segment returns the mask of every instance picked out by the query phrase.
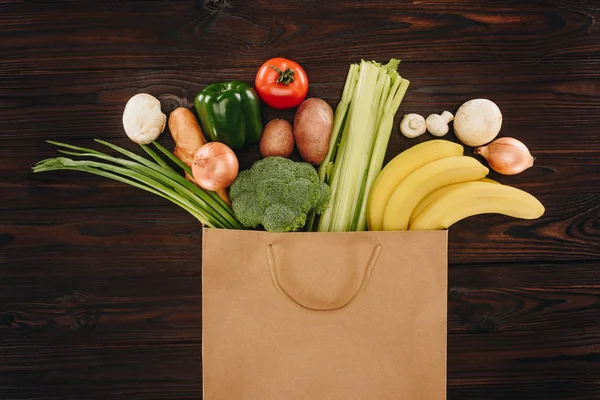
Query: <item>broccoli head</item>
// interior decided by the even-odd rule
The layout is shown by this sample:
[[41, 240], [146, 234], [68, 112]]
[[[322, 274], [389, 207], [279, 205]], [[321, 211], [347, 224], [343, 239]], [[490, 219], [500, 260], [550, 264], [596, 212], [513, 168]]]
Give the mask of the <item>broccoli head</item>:
[[297, 162], [281, 157], [268, 157], [256, 162], [249, 170], [241, 171], [232, 185], [229, 193], [232, 203], [232, 208], [237, 219], [244, 227], [255, 228], [261, 225], [268, 231], [275, 232], [284, 232], [297, 231], [305, 225], [308, 213], [314, 211], [318, 214], [322, 213], [327, 207], [330, 199], [330, 188], [324, 183], [320, 182], [315, 168], [310, 163]]

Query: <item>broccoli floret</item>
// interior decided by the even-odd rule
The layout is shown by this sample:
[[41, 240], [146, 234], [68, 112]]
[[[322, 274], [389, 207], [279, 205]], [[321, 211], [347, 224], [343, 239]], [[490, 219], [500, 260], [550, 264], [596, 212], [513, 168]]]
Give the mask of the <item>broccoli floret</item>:
[[230, 187], [229, 194], [230, 198], [239, 196], [242, 193], [248, 190], [247, 184], [251, 182], [249, 179], [245, 179], [244, 177], [250, 175], [250, 170], [246, 170], [239, 172], [237, 178]]
[[318, 186], [314, 184], [310, 181], [304, 178], [300, 178], [286, 185], [286, 189], [281, 202], [294, 210], [298, 210], [304, 213], [308, 213], [312, 209], [313, 209], [319, 197]]
[[281, 157], [268, 157], [254, 163], [250, 170], [252, 175], [254, 176], [253, 180], [256, 182], [271, 178], [275, 178], [288, 183], [294, 180], [295, 176], [295, 163], [291, 160]]
[[240, 223], [245, 227], [251, 228], [255, 228], [260, 225], [261, 225], [266, 206], [265, 204], [260, 204], [257, 200], [255, 202], [254, 193], [250, 192], [243, 192], [236, 197], [232, 197], [232, 208], [238, 212], [235, 212], [235, 216]]
[[271, 204], [280, 202], [282, 201], [287, 184], [283, 181], [275, 178], [271, 178], [258, 182], [255, 189], [257, 201], [265, 206], [265, 207]]
[[307, 214], [292, 209], [284, 204], [279, 203], [269, 206], [265, 211], [263, 221], [263, 225], [267, 231], [274, 232], [286, 232], [295, 231], [303, 227], [306, 222]]
[[303, 162], [298, 162], [300, 163], [295, 163], [294, 167], [294, 173], [296, 178], [304, 178], [309, 180], [315, 185], [319, 183], [318, 175], [315, 169], [311, 164]]
[[329, 201], [330, 193], [329, 187], [325, 183], [320, 183], [315, 169], [312, 165], [302, 162], [295, 162], [282, 157], [268, 157], [257, 162], [248, 170], [240, 172], [236, 180], [231, 187], [229, 195], [232, 201], [232, 208], [236, 217], [243, 226], [249, 228], [254, 228], [261, 224], [266, 230], [274, 232], [284, 232], [295, 231], [303, 227], [306, 222], [307, 214], [313, 210], [320, 214], [326, 208]]
[[328, 206], [331, 198], [331, 190], [329, 186], [323, 182], [319, 182], [319, 198], [314, 208], [316, 213], [319, 214], [323, 213]]

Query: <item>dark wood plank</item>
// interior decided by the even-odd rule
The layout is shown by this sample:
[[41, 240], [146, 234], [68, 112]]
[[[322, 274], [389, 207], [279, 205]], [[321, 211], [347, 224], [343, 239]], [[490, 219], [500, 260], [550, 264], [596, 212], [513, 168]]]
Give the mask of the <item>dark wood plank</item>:
[[[503, 113], [503, 135], [520, 137], [541, 149], [561, 151], [568, 145], [570, 150], [580, 151], [594, 149], [598, 140], [594, 129], [600, 122], [600, 117], [595, 111], [600, 105], [596, 94], [600, 89], [596, 60], [513, 61], [472, 63], [418, 63], [405, 60], [399, 70], [412, 83], [399, 111], [398, 120], [403, 113], [416, 112], [426, 115], [446, 109], [454, 112], [467, 99], [487, 96], [497, 102]], [[195, 69], [188, 67], [160, 70], [125, 70], [98, 72], [54, 72], [50, 74], [0, 74], [0, 105], [5, 123], [2, 128], [7, 132], [19, 131], [22, 138], [37, 140], [51, 138], [123, 138], [122, 113], [128, 98], [139, 92], [149, 92], [161, 100], [163, 109], [166, 113], [179, 106], [192, 107], [194, 96], [209, 83], [220, 80], [241, 79], [252, 83], [259, 63], [248, 65], [232, 65], [215, 73], [198, 74]], [[349, 63], [359, 61], [359, 57], [347, 60], [324, 60], [317, 68], [307, 69], [311, 82], [309, 96], [321, 97], [335, 107], [340, 98]], [[292, 112], [279, 112], [268, 108], [266, 118], [277, 116], [292, 117]], [[395, 125], [393, 146], [401, 138]], [[382, 54], [375, 58], [382, 61], [391, 56]], [[577, 128], [577, 136], [567, 133]]]
[[73, 210], [66, 212], [59, 210], [33, 210], [19, 212], [19, 221], [14, 221], [11, 213], [2, 213], [0, 225], [2, 234], [2, 275], [24, 272], [33, 276], [51, 271], [88, 279], [108, 274], [112, 276], [147, 277], [168, 275], [173, 276], [197, 275], [201, 266], [201, 224], [184, 211], [177, 208], [146, 207], [142, 208], [94, 208]]
[[[5, 394], [21, 398], [29, 396], [48, 396], [52, 398], [73, 394], [92, 393], [91, 398], [112, 395], [133, 398], [164, 398], [167, 388], [174, 393], [172, 397], [198, 395], [200, 388], [200, 344], [173, 344], [158, 346], [110, 346], [76, 347], [70, 346], [36, 347], [27, 352], [25, 348], [5, 347], [0, 350], [4, 364], [0, 364]], [[451, 335], [449, 339], [448, 368], [449, 398], [462, 398], [463, 392], [470, 398], [525, 398], [534, 392], [548, 394], [543, 398], [561, 399], [570, 398], [571, 393], [591, 399], [598, 394], [600, 390], [594, 380], [599, 370], [597, 354], [589, 349], [598, 346], [598, 331], [594, 330], [574, 336], [574, 330], [567, 328], [563, 330], [495, 334]], [[36, 382], [35, 386], [25, 386], [24, 382]], [[27, 370], [26, 378], [20, 373]]]
[[[91, 2], [37, 3], [27, 9], [18, 4], [2, 4], [0, 24], [5, 67], [12, 71], [61, 70], [68, 69], [193, 67], [199, 71], [210, 70], [229, 65], [259, 65], [266, 58], [290, 53], [308, 65], [319, 65], [324, 58], [346, 60], [351, 53], [370, 58], [385, 54], [399, 54], [416, 61], [486, 60], [535, 58], [584, 57], [594, 55], [598, 40], [597, 19], [600, 12], [599, 7], [587, 1], [535, 2], [510, 1], [504, 2], [486, 2], [484, 8], [466, 2], [450, 3], [442, 1], [400, 3], [394, 0], [362, 1], [291, 1], [275, 6], [269, 2], [232, 0], [205, 1], [154, 2], [141, 7], [137, 1], [118, 4]], [[206, 7], [206, 3], [223, 6], [223, 11], [219, 12]], [[88, 53], [90, 46], [95, 47], [92, 56]], [[218, 57], [208, 56], [214, 52]]]
[[[30, 277], [4, 276], [0, 282], [3, 301], [0, 307], [0, 347], [87, 346], [125, 346], [173, 343], [198, 343], [201, 337], [201, 275], [193, 276], [173, 277], [165, 271], [161, 276], [151, 277], [124, 277], [123, 273], [107, 274], [106, 278], [82, 279], [81, 274], [68, 276], [62, 274], [36, 281]], [[67, 263], [71, 268], [71, 274], [84, 267], [75, 263]]]
[[[181, 262], [195, 268], [195, 273], [178, 275], [171, 269], [157, 269], [137, 263], [137, 268], [123, 268], [117, 264], [113, 268], [95, 269], [82, 276], [82, 270], [90, 269], [84, 255], [78, 260], [67, 260], [60, 266], [55, 267], [40, 259], [39, 269], [53, 270], [53, 274], [39, 281], [40, 271], [27, 268], [6, 270], [0, 277], [0, 291], [3, 301], [0, 307], [0, 347], [85, 346], [132, 345], [174, 343], [196, 343], [201, 336], [201, 288], [200, 264], [192, 259]], [[473, 264], [466, 266], [451, 266], [449, 272], [448, 334], [452, 336], [467, 336], [486, 349], [488, 339], [504, 351], [521, 351], [556, 347], [574, 343], [584, 334], [600, 339], [597, 322], [600, 317], [600, 284], [597, 278], [598, 261], [572, 263], [488, 264]], [[507, 337], [524, 340], [533, 334], [546, 335], [545, 339], [533, 344], [528, 342], [516, 348], [511, 340], [501, 341]], [[467, 350], [460, 347], [452, 350], [459, 354]]]
[[[600, 373], [600, 354], [596, 351], [599, 342], [597, 330], [582, 331], [567, 328], [563, 330], [537, 331], [511, 333], [476, 335], [449, 335], [448, 340], [448, 380], [450, 388], [455, 385], [471, 387], [475, 390], [478, 385], [481, 392], [487, 390], [486, 385], [497, 385], [503, 382], [507, 387], [501, 393], [504, 399], [511, 390], [507, 383], [518, 385], [536, 384], [538, 390], [544, 393], [558, 389], [560, 396], [551, 398], [570, 398], [565, 390], [572, 391], [580, 385], [595, 383]], [[592, 393], [599, 393], [600, 389], [597, 385]], [[561, 383], [571, 384], [561, 390]], [[525, 398], [526, 393], [518, 393], [519, 398]]]
[[[60, 210], [23, 210], [19, 212], [19, 220], [15, 221], [12, 212], [0, 213], [0, 230], [4, 252], [4, 268], [8, 270], [24, 265], [35, 267], [42, 260], [48, 267], [57, 268], [65, 260], [89, 259], [93, 270], [119, 267], [128, 268], [129, 263], [134, 263], [138, 260], [163, 263], [169, 260], [176, 262], [192, 257], [200, 262], [200, 223], [174, 205], [167, 207], [124, 208], [120, 207], [72, 209], [67, 212]], [[534, 221], [519, 220], [499, 215], [480, 215], [461, 221], [450, 228], [449, 249], [449, 263], [454, 264], [496, 262], [571, 260], [591, 260], [600, 258], [600, 234], [597, 223], [600, 212], [600, 194], [566, 194], [539, 197], [549, 208], [543, 217]], [[159, 245], [166, 252], [152, 251], [149, 247]]]
[[[600, 284], [596, 282], [598, 262], [579, 264], [560, 263], [548, 265], [533, 264], [525, 268], [520, 268], [520, 264], [506, 265], [484, 268], [495, 276], [512, 275], [522, 276], [522, 281], [513, 285], [495, 286], [488, 288], [475, 288], [461, 285], [456, 277], [460, 272], [450, 273], [448, 324], [449, 334], [505, 332], [539, 332], [558, 327], [565, 321], [569, 321], [568, 325], [560, 330], [562, 335], [571, 332], [585, 332], [595, 329], [600, 316]], [[556, 282], [555, 286], [541, 287], [538, 283], [542, 276], [561, 277], [567, 282], [574, 281], [565, 276], [571, 274], [579, 273], [577, 283], [568, 284]], [[461, 272], [472, 270], [464, 267]], [[565, 268], [565, 272], [557, 272]]]
[[197, 399], [202, 397], [201, 346], [199, 341], [195, 344], [175, 344], [160, 346], [100, 346], [90, 347], [64, 346], [32, 348], [27, 351], [23, 349], [0, 347], [0, 392], [5, 399], [105, 399], [109, 398], [126, 399]]
[[[199, 343], [156, 346], [113, 346], [35, 348], [35, 352], [25, 353], [19, 348], [1, 348], [0, 353], [5, 364], [0, 364], [2, 376], [1, 386], [3, 393], [11, 398], [26, 398], [31, 397], [48, 399], [69, 398], [74, 395], [89, 398], [105, 398], [110, 395], [122, 398], [199, 398], [201, 387], [200, 375], [201, 367]], [[594, 381], [598, 366], [597, 355], [589, 353], [589, 347], [598, 345], [598, 335], [584, 340], [560, 343], [568, 334], [555, 331], [541, 334], [534, 332], [516, 335], [501, 335], [449, 336], [449, 399], [513, 398], [524, 399], [537, 393], [551, 399], [592, 399], [600, 393], [600, 389]], [[27, 380], [23, 379], [22, 370], [27, 370]], [[35, 382], [36, 386], [26, 386], [24, 382]], [[551, 344], [544, 340], [549, 337], [553, 338]]]
[[449, 263], [454, 264], [473, 262], [500, 262], [569, 260], [598, 259], [597, 250], [600, 236], [597, 222], [600, 215], [600, 194], [594, 193], [585, 195], [564, 193], [563, 195], [539, 196], [548, 207], [543, 217], [534, 221], [515, 220], [509, 217], [491, 214], [474, 216], [459, 222], [449, 229]]
[[[41, 140], [37, 142], [31, 140], [20, 146], [5, 147], [0, 153], [7, 162], [0, 167], [0, 189], [2, 196], [0, 203], [0, 210], [11, 210], [28, 209], [110, 207], [126, 205], [141, 206], [170, 204], [166, 200], [121, 183], [83, 173], [67, 171], [56, 171], [39, 174], [32, 173], [31, 168], [35, 163], [43, 159], [58, 156], [56, 148], [45, 143]], [[548, 202], [565, 194], [565, 187], [573, 198], [585, 198], [586, 194], [595, 193], [595, 188], [600, 186], [600, 175], [596, 173], [600, 167], [600, 151], [562, 151], [544, 150], [544, 144], [532, 141], [531, 150], [536, 157], [535, 166], [516, 176], [504, 176], [491, 171], [489, 177], [505, 184], [511, 185], [530, 192], [541, 199], [548, 209], [558, 210], [566, 216], [570, 211], [564, 203], [553, 204]], [[386, 161], [412, 145], [412, 141], [394, 137], [387, 152]], [[247, 168], [260, 157], [256, 146], [238, 153], [242, 168]], [[106, 149], [89, 139], [65, 139], [68, 143], [100, 150]], [[143, 155], [133, 143], [126, 138], [108, 140]], [[172, 150], [172, 140], [166, 134], [160, 141]], [[35, 151], [25, 149], [30, 142]], [[465, 154], [469, 155], [472, 151], [466, 147]]]
[[575, 382], [566, 382], [559, 380], [554, 380], [541, 385], [537, 382], [529, 383], [493, 384], [487, 384], [479, 382], [475, 382], [471, 385], [462, 380], [457, 380], [449, 383], [447, 395], [447, 400], [478, 400], [482, 399], [491, 400], [503, 399], [518, 400], [526, 400], [540, 398], [551, 400], [592, 400], [599, 397], [597, 382], [592, 379]]
[[[113, 347], [109, 346], [36, 348], [35, 352], [23, 353], [22, 349], [2, 348], [0, 354], [7, 368], [0, 364], [1, 379], [0, 388], [8, 398], [65, 399], [89, 399], [116, 398], [139, 399], [201, 399], [201, 344], [180, 345]], [[459, 354], [450, 352], [449, 359], [448, 399], [526, 399], [531, 398], [558, 399], [595, 399], [600, 393], [600, 389], [591, 374], [594, 361], [588, 357], [566, 356], [560, 366], [555, 365], [558, 358], [547, 358], [548, 349], [530, 351], [526, 357], [499, 351], [490, 351], [494, 342], [512, 340], [517, 346], [535, 341], [537, 334], [531, 333], [525, 338], [504, 337], [487, 338], [490, 348], [480, 347], [481, 351], [466, 351], [463, 357], [455, 358]], [[473, 348], [470, 337], [450, 337], [451, 348]], [[567, 353], [588, 352], [583, 346], [565, 350]], [[25, 379], [21, 371], [28, 371]], [[562, 350], [553, 350], [554, 355]]]

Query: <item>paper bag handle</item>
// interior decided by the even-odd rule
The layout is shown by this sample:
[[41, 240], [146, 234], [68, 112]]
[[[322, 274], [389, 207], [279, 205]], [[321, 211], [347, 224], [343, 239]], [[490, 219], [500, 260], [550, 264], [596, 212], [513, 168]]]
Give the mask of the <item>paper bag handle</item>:
[[374, 249], [371, 256], [359, 287], [351, 298], [345, 303], [339, 306], [330, 308], [314, 308], [305, 305], [293, 298], [281, 285], [277, 274], [273, 252], [273, 245], [269, 244], [267, 248], [268, 261], [272, 280], [276, 288], [282, 296], [295, 305], [301, 308], [312, 311], [334, 311], [342, 309], [350, 305], [366, 288], [379, 254], [381, 248], [381, 244], [378, 244]]

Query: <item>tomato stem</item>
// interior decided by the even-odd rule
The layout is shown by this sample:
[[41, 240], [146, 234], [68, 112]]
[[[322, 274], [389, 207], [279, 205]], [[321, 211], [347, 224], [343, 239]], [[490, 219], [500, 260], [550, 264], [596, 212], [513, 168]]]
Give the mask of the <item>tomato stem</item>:
[[287, 86], [288, 85], [293, 82], [294, 82], [294, 75], [295, 73], [293, 69], [289, 68], [288, 67], [285, 71], [281, 71], [278, 67], [271, 65], [268, 66], [272, 68], [279, 74], [278, 80], [277, 78], [276, 83], [281, 83]]

